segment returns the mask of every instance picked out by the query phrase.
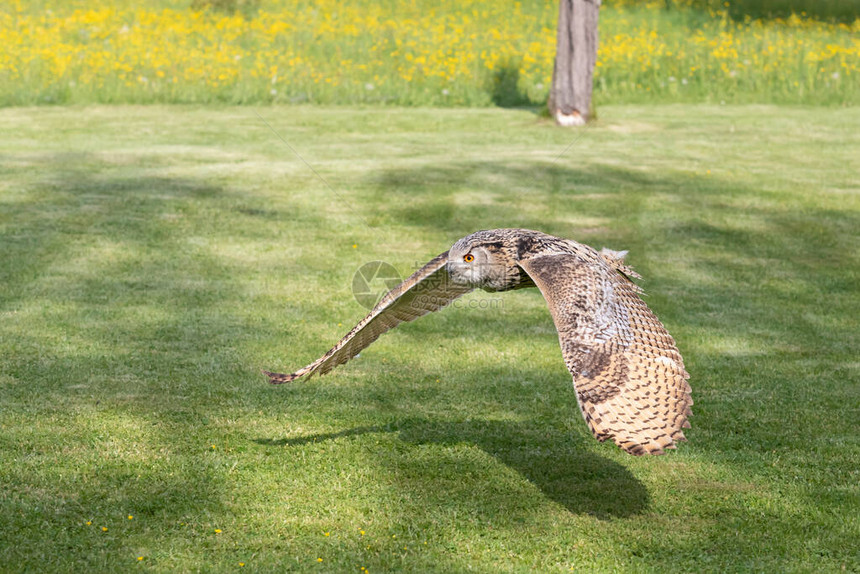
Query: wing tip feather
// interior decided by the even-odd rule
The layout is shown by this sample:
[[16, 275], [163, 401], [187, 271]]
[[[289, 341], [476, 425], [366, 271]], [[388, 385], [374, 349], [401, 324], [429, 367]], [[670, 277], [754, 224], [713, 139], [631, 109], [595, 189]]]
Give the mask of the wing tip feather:
[[297, 379], [303, 375], [303, 373], [294, 373], [290, 374], [276, 373], [263, 370], [262, 373], [266, 375], [269, 379], [270, 384], [282, 384], [291, 382]]

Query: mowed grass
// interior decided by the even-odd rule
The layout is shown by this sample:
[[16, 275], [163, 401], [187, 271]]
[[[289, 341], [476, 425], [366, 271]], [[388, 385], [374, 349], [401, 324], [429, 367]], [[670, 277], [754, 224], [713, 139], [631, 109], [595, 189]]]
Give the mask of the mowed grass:
[[[558, 129], [527, 111], [399, 109], [112, 107], [6, 109], [0, 114], [0, 431], [0, 570], [34, 572], [103, 571], [442, 572], [697, 571], [821, 572], [860, 569], [858, 374], [860, 109], [607, 105], [594, 125], [576, 133]], [[686, 360], [696, 403], [688, 442], [664, 457], [636, 458], [592, 438], [580, 416], [546, 305], [537, 291], [470, 295], [464, 304], [397, 328], [337, 372], [290, 386], [269, 386], [259, 369], [292, 370], [316, 358], [365, 314], [351, 294], [352, 274], [365, 262], [384, 259], [405, 274], [475, 229], [521, 226], [630, 252], [628, 260], [642, 274], [648, 302], [673, 333]]]

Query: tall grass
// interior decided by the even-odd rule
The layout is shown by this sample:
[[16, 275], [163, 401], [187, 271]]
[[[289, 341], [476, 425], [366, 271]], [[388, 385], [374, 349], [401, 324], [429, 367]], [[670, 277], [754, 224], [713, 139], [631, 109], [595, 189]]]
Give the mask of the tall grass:
[[[107, 103], [198, 102], [266, 103], [270, 102], [359, 103], [446, 106], [541, 103], [548, 93], [555, 48], [555, 7], [553, 2], [487, 3], [474, 0], [420, 0], [406, 5], [378, 0], [322, 1], [311, 5], [293, 0], [231, 2], [174, 2], [154, 0], [137, 5], [120, 0], [102, 3], [17, 0], [0, 8], [0, 105], [103, 102]], [[596, 80], [597, 100], [602, 104], [653, 100], [685, 102], [766, 102], [846, 104], [856, 103], [860, 94], [860, 21], [829, 23], [795, 15], [785, 19], [732, 19], [730, 9], [699, 8], [689, 2], [617, 2], [601, 9], [601, 43]]]

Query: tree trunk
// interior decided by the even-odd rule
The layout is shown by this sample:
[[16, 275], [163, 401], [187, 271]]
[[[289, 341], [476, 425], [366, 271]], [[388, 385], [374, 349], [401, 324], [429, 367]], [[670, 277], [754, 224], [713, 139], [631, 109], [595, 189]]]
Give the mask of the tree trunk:
[[593, 73], [597, 58], [598, 36], [598, 17], [601, 0], [560, 0], [557, 39], [557, 52], [554, 65], [553, 78], [548, 103], [549, 111], [558, 124], [565, 126], [584, 125], [590, 115], [593, 77]]

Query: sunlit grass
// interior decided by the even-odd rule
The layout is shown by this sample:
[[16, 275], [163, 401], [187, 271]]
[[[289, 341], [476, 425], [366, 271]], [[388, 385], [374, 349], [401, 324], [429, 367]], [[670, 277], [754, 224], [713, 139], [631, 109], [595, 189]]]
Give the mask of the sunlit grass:
[[[120, 571], [141, 567], [161, 571], [491, 572], [650, 571], [857, 571], [858, 563], [858, 288], [857, 110], [773, 107], [607, 106], [579, 140], [524, 111], [283, 107], [180, 108], [118, 107], [6, 109], [0, 116], [0, 402], [0, 570], [31, 572]], [[688, 442], [664, 458], [638, 459], [591, 438], [579, 414], [546, 305], [536, 291], [504, 294], [497, 308], [455, 307], [398, 328], [335, 373], [288, 387], [269, 387], [259, 368], [290, 370], [317, 357], [364, 313], [349, 292], [354, 271], [366, 261], [387, 260], [405, 274], [473, 230], [520, 225], [614, 249], [628, 249], [651, 305], [677, 339], [690, 373], [696, 403]], [[323, 184], [254, 113], [259, 112], [325, 179]]]
[[[448, 106], [541, 103], [549, 91], [555, 48], [556, 5], [551, 2], [498, 3], [424, 0], [407, 4], [374, 1], [305, 3], [288, 0], [262, 1], [238, 12], [189, 8], [188, 2], [156, 0], [134, 5], [123, 0], [96, 3], [80, 0], [59, 3], [16, 0], [0, 7], [0, 105], [101, 102], [116, 103], [179, 102], [392, 104]], [[728, 10], [703, 9], [689, 2], [674, 3], [669, 11], [663, 1], [642, 3], [614, 2], [601, 8], [600, 27], [601, 40], [596, 81], [597, 101], [602, 104], [633, 101], [772, 102], [827, 104], [856, 103], [860, 90], [860, 22], [826, 23], [797, 15], [777, 20], [732, 20]]]

